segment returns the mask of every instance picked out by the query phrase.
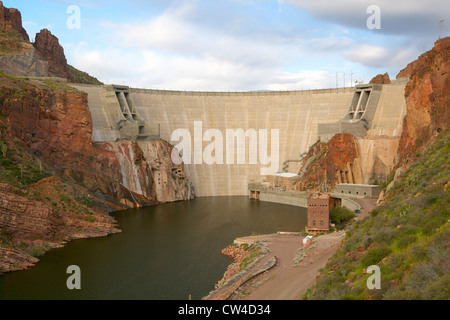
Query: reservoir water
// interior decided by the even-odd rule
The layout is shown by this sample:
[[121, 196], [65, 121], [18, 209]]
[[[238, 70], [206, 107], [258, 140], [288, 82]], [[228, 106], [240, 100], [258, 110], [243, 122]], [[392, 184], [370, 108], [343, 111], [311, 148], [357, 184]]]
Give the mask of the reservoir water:
[[[41, 257], [39, 263], [29, 270], [0, 275], [0, 299], [138, 299], [161, 300], [187, 300], [191, 294], [192, 299], [200, 299], [214, 289], [214, 285], [223, 275], [231, 259], [221, 254], [222, 249], [233, 242], [234, 238], [255, 234], [273, 233], [279, 231], [302, 231], [306, 224], [306, 209], [292, 206], [250, 200], [246, 197], [212, 197], [145, 208], [130, 210], [113, 214], [119, 224], [122, 233], [102, 238], [71, 241], [64, 248], [51, 250]], [[69, 290], [65, 284], [69, 276], [66, 271], [70, 265], [78, 265], [81, 270], [81, 290]]]

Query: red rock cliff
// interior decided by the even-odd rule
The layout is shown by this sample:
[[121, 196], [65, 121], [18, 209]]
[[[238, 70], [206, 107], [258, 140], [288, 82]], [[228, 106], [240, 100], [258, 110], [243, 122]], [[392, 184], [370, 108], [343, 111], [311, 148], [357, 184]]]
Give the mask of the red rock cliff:
[[[183, 168], [173, 164], [170, 157], [172, 146], [163, 141], [138, 143], [129, 141], [114, 143], [92, 144], [92, 121], [88, 107], [87, 94], [67, 86], [61, 82], [48, 80], [42, 81], [32, 81], [18, 80], [3, 77], [3, 89], [0, 93], [0, 102], [8, 115], [6, 119], [10, 134], [26, 144], [29, 150], [61, 173], [97, 192], [107, 195], [129, 206], [138, 206], [187, 199], [186, 179]], [[158, 182], [163, 181], [168, 190], [163, 191], [155, 181], [153, 175], [158, 175]]]
[[58, 38], [52, 34], [49, 30], [43, 28], [36, 36], [35, 44], [30, 43], [28, 35], [22, 25], [21, 13], [16, 9], [5, 8], [0, 0], [0, 40], [2, 44], [0, 52], [0, 69], [11, 75], [21, 77], [56, 77], [65, 78], [74, 83], [102, 84], [99, 80], [93, 77], [88, 74], [68, 65], [63, 48], [60, 44]]
[[16, 9], [12, 8], [5, 8], [2, 1], [0, 1], [0, 26], [3, 30], [10, 31], [17, 31], [23, 36], [24, 40], [29, 41], [29, 37], [22, 25], [22, 17], [20, 11]]
[[48, 72], [50, 76], [58, 77], [63, 78], [70, 78], [67, 62], [64, 52], [64, 50], [60, 44], [58, 38], [53, 35], [49, 30], [43, 28], [36, 36], [34, 46], [35, 48], [43, 59], [48, 62]]
[[403, 131], [398, 152], [399, 158], [398, 166], [409, 163], [415, 158], [416, 153], [429, 144], [432, 139], [450, 125], [450, 36], [436, 42], [433, 49], [419, 57], [419, 59], [411, 63], [398, 74], [397, 78], [409, 77], [410, 81], [405, 90], [405, 94], [407, 106], [407, 112], [403, 126]]
[[303, 175], [294, 188], [298, 191], [321, 191], [321, 186], [325, 184], [329, 192], [333, 190], [338, 183], [361, 183], [362, 179], [359, 164], [359, 157], [358, 148], [354, 137], [350, 134], [343, 133], [335, 135], [328, 143], [317, 143], [311, 147], [307, 155], [303, 161]]
[[[107, 215], [105, 210], [111, 211], [187, 199], [194, 194], [189, 191], [190, 184], [184, 172], [184, 168], [173, 164], [170, 157], [173, 146], [163, 141], [137, 143], [129, 141], [99, 144], [92, 143], [92, 122], [87, 102], [87, 95], [58, 81], [48, 80], [24, 80], [0, 74], [0, 259], [0, 273], [29, 267], [35, 260], [28, 253], [13, 249], [19, 246], [48, 249], [71, 239], [106, 235], [117, 231], [114, 227], [114, 220]], [[20, 176], [29, 171], [40, 171], [32, 166], [45, 167], [53, 175], [30, 185], [26, 182], [16, 183]]]

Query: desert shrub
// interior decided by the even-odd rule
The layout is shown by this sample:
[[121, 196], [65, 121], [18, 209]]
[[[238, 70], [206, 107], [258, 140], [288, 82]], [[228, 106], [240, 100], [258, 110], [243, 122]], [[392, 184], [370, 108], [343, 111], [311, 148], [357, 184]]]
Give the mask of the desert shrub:
[[405, 234], [399, 239], [397, 243], [400, 248], [405, 248], [409, 246], [409, 245], [413, 243], [417, 240], [417, 236], [413, 234]]
[[425, 235], [429, 235], [433, 234], [436, 230], [440, 226], [438, 222], [434, 220], [432, 220], [425, 223], [426, 224], [422, 227], [422, 231]]
[[385, 300], [421, 300], [421, 296], [418, 292], [413, 289], [408, 287], [404, 288], [400, 288], [396, 288], [392, 290], [387, 292], [384, 297]]
[[375, 232], [373, 232], [374, 236], [374, 242], [379, 243], [383, 243], [388, 245], [392, 243], [396, 236], [396, 234], [395, 230], [389, 227], [382, 227], [382, 228]]
[[415, 244], [411, 246], [410, 247], [408, 252], [412, 260], [417, 261], [421, 261], [427, 258], [427, 253], [426, 249], [423, 245], [419, 244]]
[[389, 222], [388, 223], [391, 228], [393, 228], [397, 227], [400, 223], [400, 218], [396, 216], [395, 217], [394, 215], [389, 218]]
[[372, 236], [366, 235], [363, 238], [362, 243], [366, 249], [370, 246], [373, 242]]
[[379, 207], [378, 207], [374, 209], [370, 212], [370, 214], [372, 217], [376, 217], [379, 213], [383, 212], [383, 208]]
[[440, 197], [440, 190], [436, 190], [432, 188], [424, 192], [415, 198], [411, 199], [411, 203], [413, 206], [425, 209], [430, 207], [434, 203], [439, 201]]
[[336, 207], [331, 210], [330, 215], [330, 220], [335, 223], [337, 224], [341, 224], [346, 222], [356, 217], [355, 213], [345, 207]]
[[430, 283], [423, 290], [423, 297], [428, 300], [449, 300], [450, 298], [450, 273], [446, 273], [446, 274], [438, 278], [434, 281]]
[[363, 237], [362, 233], [359, 229], [350, 236], [352, 237], [348, 237], [342, 247], [344, 252], [348, 252], [353, 251], [358, 247], [362, 245]]
[[450, 230], [445, 230], [445, 231], [438, 233], [431, 238], [426, 250], [428, 258], [430, 259], [444, 257], [448, 257], [450, 248]]
[[391, 251], [389, 247], [384, 245], [380, 245], [382, 246], [375, 247], [367, 251], [367, 253], [361, 258], [361, 262], [363, 266], [367, 267], [372, 265], [376, 265], [378, 263], [390, 253]]
[[388, 265], [388, 268], [393, 270], [396, 269], [400, 268], [405, 262], [406, 260], [406, 256], [403, 254], [401, 253], [397, 253], [399, 254], [393, 254], [389, 257], [387, 267]]
[[401, 225], [398, 229], [398, 231], [405, 235], [407, 234], [411, 235], [412, 234], [416, 234], [418, 230], [417, 226], [411, 224], [407, 224], [405, 225]]

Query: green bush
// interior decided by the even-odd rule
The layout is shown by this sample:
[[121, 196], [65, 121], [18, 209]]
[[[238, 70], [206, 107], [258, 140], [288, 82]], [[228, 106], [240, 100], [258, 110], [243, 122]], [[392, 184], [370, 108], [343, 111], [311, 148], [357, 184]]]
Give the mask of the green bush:
[[389, 247], [383, 245], [381, 246], [375, 247], [369, 250], [368, 251], [361, 259], [361, 264], [362, 262], [363, 266], [368, 267], [372, 265], [376, 265], [378, 263], [390, 253], [391, 251]]
[[405, 248], [407, 247], [416, 241], [417, 239], [416, 235], [412, 234], [406, 234], [400, 238], [397, 243], [400, 248]]
[[389, 227], [383, 227], [377, 230], [373, 230], [372, 234], [374, 234], [373, 239], [375, 243], [383, 243], [388, 245], [392, 243], [396, 236], [396, 231], [393, 229]]
[[330, 215], [330, 219], [333, 223], [337, 224], [341, 224], [350, 220], [356, 217], [355, 213], [345, 207], [336, 207], [331, 210]]
[[448, 273], [438, 278], [434, 281], [430, 283], [424, 288], [423, 293], [424, 298], [428, 300], [448, 300], [450, 296], [450, 273]]
[[422, 232], [426, 235], [430, 235], [433, 234], [436, 230], [436, 229], [440, 227], [439, 223], [437, 221], [433, 220], [430, 220], [432, 221], [428, 221], [422, 228]]

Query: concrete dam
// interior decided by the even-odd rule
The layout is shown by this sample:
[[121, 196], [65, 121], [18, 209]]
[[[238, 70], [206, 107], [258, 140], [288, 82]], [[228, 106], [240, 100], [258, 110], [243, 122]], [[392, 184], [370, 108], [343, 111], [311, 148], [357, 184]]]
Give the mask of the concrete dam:
[[[130, 140], [141, 142], [163, 139], [176, 146], [181, 140], [171, 141], [173, 133], [181, 129], [191, 133], [192, 162], [185, 162], [185, 168], [198, 196], [248, 195], [248, 183], [261, 181], [261, 169], [276, 165], [275, 172], [299, 173], [301, 156], [318, 140], [327, 141], [336, 133], [345, 132], [351, 133], [357, 137], [362, 159], [365, 164], [361, 174], [369, 176], [377, 162], [387, 168], [392, 167], [397, 146], [406, 110], [404, 94], [408, 79], [399, 79], [388, 85], [363, 85], [350, 88], [271, 92], [208, 92], [135, 89], [124, 86], [110, 85], [99, 86], [89, 85], [72, 85], [78, 89], [87, 93], [93, 124], [93, 142], [107, 142]], [[223, 136], [222, 147], [223, 155], [217, 154], [219, 149], [214, 150], [216, 162], [209, 163], [200, 157], [217, 138], [205, 135], [211, 129]], [[248, 133], [244, 144], [237, 143], [237, 139], [228, 139], [227, 130]], [[279, 159], [270, 163], [261, 161], [263, 152], [269, 160], [274, 150], [278, 152]], [[258, 150], [252, 150], [250, 146], [251, 132], [256, 134]], [[246, 157], [244, 162], [238, 162], [239, 154]], [[228, 146], [234, 153], [228, 156]]]

